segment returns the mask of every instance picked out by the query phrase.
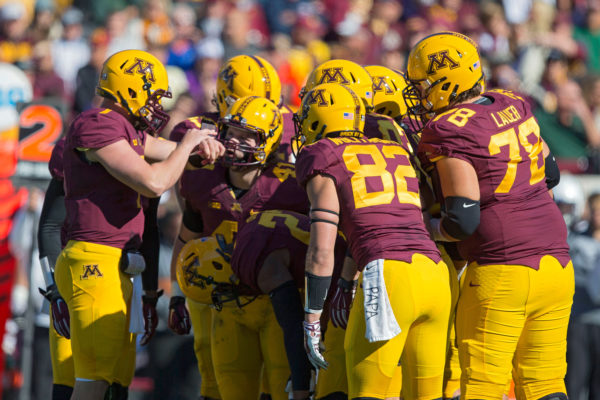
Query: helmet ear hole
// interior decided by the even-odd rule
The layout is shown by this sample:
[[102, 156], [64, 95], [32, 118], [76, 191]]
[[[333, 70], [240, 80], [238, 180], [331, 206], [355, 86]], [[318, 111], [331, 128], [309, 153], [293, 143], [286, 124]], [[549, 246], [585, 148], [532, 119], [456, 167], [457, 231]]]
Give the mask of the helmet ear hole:
[[316, 131], [319, 125], [319, 122], [318, 121], [314, 121], [311, 125], [311, 130]]
[[441, 90], [446, 91], [448, 90], [451, 84], [450, 82], [447, 82], [442, 86]]
[[130, 98], [135, 98], [137, 97], [137, 93], [131, 88], [128, 88], [128, 91]]

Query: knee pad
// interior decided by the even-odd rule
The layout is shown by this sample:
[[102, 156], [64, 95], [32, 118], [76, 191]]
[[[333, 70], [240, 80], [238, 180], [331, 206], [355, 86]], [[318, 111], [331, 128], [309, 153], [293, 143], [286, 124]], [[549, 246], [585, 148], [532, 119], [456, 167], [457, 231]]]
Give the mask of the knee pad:
[[340, 392], [333, 392], [335, 393], [331, 393], [317, 400], [348, 400], [348, 397], [346, 393]]
[[553, 393], [542, 397], [539, 399], [537, 400], [568, 400], [568, 398], [566, 394], [562, 393]]
[[52, 400], [70, 400], [73, 391], [73, 387], [67, 386], [68, 385], [53, 384], [52, 395]]

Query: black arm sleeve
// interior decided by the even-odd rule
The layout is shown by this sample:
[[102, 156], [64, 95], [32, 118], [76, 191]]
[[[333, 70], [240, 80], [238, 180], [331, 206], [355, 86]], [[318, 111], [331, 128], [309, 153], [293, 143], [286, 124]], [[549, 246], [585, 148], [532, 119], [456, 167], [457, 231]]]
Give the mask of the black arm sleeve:
[[41, 259], [47, 256], [52, 267], [54, 266], [62, 248], [61, 241], [61, 229], [66, 217], [66, 209], [64, 201], [65, 194], [62, 181], [53, 178], [50, 182], [46, 192], [39, 222], [38, 233], [39, 258]]
[[550, 154], [545, 158], [545, 163], [546, 185], [549, 190], [553, 188], [559, 184], [560, 180], [560, 171], [557, 164], [555, 158], [552, 153], [548, 153]]
[[445, 211], [446, 215], [442, 218], [441, 224], [445, 231], [454, 238], [460, 240], [464, 240], [473, 234], [479, 225], [480, 221], [480, 202], [463, 197], [457, 196], [450, 196], [445, 199]]
[[197, 232], [198, 233], [203, 232], [204, 228], [203, 227], [203, 222], [201, 214], [193, 211], [189, 203], [186, 200], [182, 221], [184, 227], [193, 232]]
[[144, 211], [145, 221], [144, 229], [140, 251], [144, 258], [146, 267], [142, 275], [143, 290], [156, 290], [158, 286], [159, 256], [159, 235], [157, 217], [157, 213], [160, 197], [156, 198], [150, 198], [148, 206]]

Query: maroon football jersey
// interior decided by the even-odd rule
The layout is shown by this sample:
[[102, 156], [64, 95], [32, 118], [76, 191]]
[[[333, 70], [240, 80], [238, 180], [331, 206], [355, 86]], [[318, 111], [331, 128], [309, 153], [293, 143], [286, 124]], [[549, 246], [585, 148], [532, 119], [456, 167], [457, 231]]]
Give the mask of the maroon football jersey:
[[84, 155], [85, 149], [98, 149], [121, 140], [127, 141], [138, 155], [143, 156], [146, 137], [145, 132], [136, 130], [125, 117], [113, 110], [96, 108], [81, 113], [72, 123], [67, 134], [63, 158], [65, 189], [65, 204], [67, 212], [67, 239], [96, 243], [124, 249], [136, 249], [141, 244], [144, 222], [141, 197], [137, 192], [110, 175], [100, 163], [88, 162]]
[[63, 154], [66, 138], [64, 135], [56, 143], [52, 151], [48, 166], [52, 178], [63, 181], [64, 177], [63, 168]]
[[390, 259], [410, 262], [414, 253], [422, 253], [438, 263], [440, 255], [435, 245], [430, 239], [422, 218], [418, 180], [409, 159], [409, 151], [396, 142], [377, 139], [344, 137], [323, 139], [302, 149], [297, 162], [298, 181], [304, 186], [311, 177], [319, 174], [331, 177], [335, 182], [340, 204], [340, 228], [348, 239], [352, 255], [361, 270], [369, 262], [378, 259]]
[[[298, 288], [304, 288], [304, 275], [306, 254], [310, 238], [310, 221], [308, 216], [291, 211], [271, 210], [251, 215], [240, 230], [237, 237], [231, 263], [233, 271], [240, 280], [241, 284], [250, 290], [249, 295], [257, 295], [262, 293], [258, 285], [257, 278], [267, 256], [273, 252], [283, 248], [288, 249], [290, 257], [289, 270]], [[341, 272], [346, 251], [346, 242], [339, 234], [336, 244], [334, 257], [335, 261], [331, 287], [328, 293], [332, 293], [337, 285], [337, 280]]]
[[252, 213], [265, 210], [282, 209], [294, 211], [307, 214], [309, 206], [306, 194], [297, 183], [294, 165], [282, 162], [278, 162], [265, 168], [250, 189], [239, 198], [236, 198], [227, 178], [228, 170], [220, 164], [212, 165], [197, 170], [185, 172], [180, 181], [180, 193], [192, 210], [201, 215], [204, 229], [203, 235], [223, 234], [229, 243], [234, 239], [239, 223], [243, 222]]
[[564, 266], [569, 261], [566, 226], [559, 210], [549, 195], [545, 180], [544, 160], [539, 126], [528, 105], [520, 96], [508, 91], [495, 90], [483, 94], [491, 100], [493, 104], [463, 104], [436, 117], [424, 129], [418, 153], [425, 155], [432, 163], [444, 157], [461, 159], [471, 164], [477, 173], [481, 197], [481, 210], [480, 225], [473, 235], [459, 244], [460, 253], [470, 261], [476, 261], [480, 264], [522, 264], [537, 269], [542, 255], [554, 255]]

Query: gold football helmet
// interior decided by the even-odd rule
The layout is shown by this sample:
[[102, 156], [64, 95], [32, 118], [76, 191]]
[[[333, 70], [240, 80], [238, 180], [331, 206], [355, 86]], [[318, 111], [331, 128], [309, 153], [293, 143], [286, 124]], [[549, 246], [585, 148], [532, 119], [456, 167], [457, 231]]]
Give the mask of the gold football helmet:
[[123, 106], [139, 125], [139, 129], [145, 129], [156, 135], [166, 124], [170, 118], [161, 105], [161, 98], [166, 97], [172, 97], [169, 87], [166, 69], [158, 59], [149, 53], [139, 50], [124, 50], [114, 54], [105, 61], [101, 71], [96, 91], [98, 95], [112, 100]]
[[231, 58], [223, 65], [218, 74], [216, 88], [215, 103], [221, 117], [224, 117], [229, 107], [239, 98], [253, 95], [267, 98], [278, 106], [282, 103], [281, 92], [281, 84], [280, 79], [274, 67], [266, 60], [258, 56], [240, 55]]
[[204, 304], [213, 304], [213, 291], [216, 287], [224, 285], [233, 285], [236, 280], [230, 265], [231, 257], [233, 250], [233, 243], [226, 243], [222, 235], [217, 235], [196, 239], [188, 242], [181, 250], [177, 259], [176, 270], [177, 281], [185, 296], [197, 302]]
[[404, 89], [404, 97], [410, 114], [417, 116], [424, 122], [428, 114], [434, 114], [452, 105], [457, 96], [483, 82], [484, 77], [477, 46], [473, 40], [463, 34], [452, 32], [441, 32], [426, 37], [416, 44], [409, 54], [406, 77], [409, 85]]
[[383, 66], [374, 65], [364, 67], [371, 76], [373, 81], [373, 98], [374, 112], [378, 114], [386, 115], [394, 119], [403, 117], [407, 111], [407, 107], [403, 97], [403, 91], [406, 86], [405, 78], [403, 73]]
[[[228, 110], [226, 115], [219, 120], [219, 139], [225, 143], [226, 153], [222, 159], [226, 166], [241, 166], [264, 165], [268, 160], [270, 155], [274, 154], [278, 147], [281, 140], [283, 129], [283, 120], [279, 108], [271, 101], [266, 98], [254, 96], [239, 98]], [[227, 138], [227, 129], [232, 126], [252, 132], [257, 135], [257, 146], [249, 146]], [[235, 156], [236, 149], [245, 155], [240, 159]]]
[[303, 98], [305, 94], [318, 85], [325, 83], [336, 83], [346, 85], [363, 100], [367, 112], [371, 112], [373, 105], [373, 84], [372, 79], [368, 72], [360, 65], [351, 61], [338, 59], [336, 60], [330, 60], [320, 65], [313, 70], [307, 79], [307, 82], [300, 92], [300, 97]]
[[294, 117], [296, 131], [294, 148], [298, 151], [303, 147], [326, 137], [347, 136], [362, 136], [364, 128], [366, 111], [363, 101], [347, 86], [334, 83], [326, 83], [315, 87], [304, 95], [301, 105]]

